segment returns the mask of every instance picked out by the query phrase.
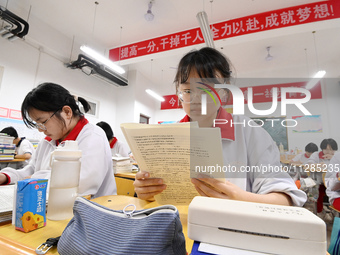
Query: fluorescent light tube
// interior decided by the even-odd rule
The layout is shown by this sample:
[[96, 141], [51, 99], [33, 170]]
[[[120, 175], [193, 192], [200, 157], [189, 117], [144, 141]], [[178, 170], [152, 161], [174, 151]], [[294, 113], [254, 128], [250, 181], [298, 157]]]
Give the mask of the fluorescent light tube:
[[156, 99], [162, 102], [166, 100], [164, 98], [153, 91], [149, 89], [144, 90], [150, 95]]
[[315, 74], [313, 78], [320, 78], [321, 79], [326, 73], [326, 71], [325, 70], [321, 70], [319, 71]]
[[79, 48], [84, 52], [96, 60], [100, 62], [108, 67], [114, 71], [120, 74], [126, 73], [125, 72], [125, 70], [121, 67], [115, 64], [110, 60], [102, 55], [98, 53], [92, 49], [84, 45]]
[[326, 73], [327, 72], [323, 70], [319, 70], [321, 71], [318, 71], [308, 83], [307, 82], [306, 89], [310, 90], [311, 89], [317, 84], [320, 79], [321, 81], [321, 77], [322, 79]]
[[206, 12], [202, 11], [202, 12], [197, 13], [196, 17], [198, 20], [203, 37], [207, 47], [215, 48], [212, 34], [209, 24]]

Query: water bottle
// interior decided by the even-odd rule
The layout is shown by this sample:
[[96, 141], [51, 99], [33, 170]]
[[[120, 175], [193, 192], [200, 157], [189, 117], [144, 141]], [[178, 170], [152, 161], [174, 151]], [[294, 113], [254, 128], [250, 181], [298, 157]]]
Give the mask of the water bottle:
[[50, 220], [65, 220], [73, 217], [73, 205], [78, 194], [78, 190], [80, 171], [81, 164], [80, 160], [82, 154], [78, 147], [77, 141], [65, 141], [63, 144], [59, 145], [55, 151], [51, 153], [50, 164], [51, 168], [51, 172], [49, 194], [47, 212], [47, 218]]

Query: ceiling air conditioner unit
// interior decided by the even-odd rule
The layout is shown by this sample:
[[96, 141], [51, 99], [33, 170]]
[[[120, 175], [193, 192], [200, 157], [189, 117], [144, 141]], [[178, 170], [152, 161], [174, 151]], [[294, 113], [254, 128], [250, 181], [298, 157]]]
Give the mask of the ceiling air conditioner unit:
[[98, 64], [97, 62], [82, 54], [78, 54], [78, 59], [72, 62], [65, 64], [68, 68], [74, 69], [78, 69], [82, 70], [85, 74], [94, 76], [110, 84], [117, 86], [117, 87], [122, 86], [127, 86], [129, 81], [125, 78], [116, 73], [105, 65]]

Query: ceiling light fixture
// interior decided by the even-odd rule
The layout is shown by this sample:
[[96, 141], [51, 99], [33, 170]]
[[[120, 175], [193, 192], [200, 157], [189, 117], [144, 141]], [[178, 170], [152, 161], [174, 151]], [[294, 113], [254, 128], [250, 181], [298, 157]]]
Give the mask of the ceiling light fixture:
[[266, 47], [267, 51], [267, 56], [265, 58], [266, 61], [270, 61], [274, 58], [270, 53], [271, 46], [267, 46], [269, 47]]
[[106, 66], [116, 72], [120, 74], [126, 73], [125, 72], [125, 70], [121, 67], [117, 65], [111, 61], [109, 59], [98, 53], [92, 49], [84, 45], [83, 44], [80, 48], [80, 50], [81, 50], [88, 55]]
[[151, 9], [153, 5], [154, 0], [151, 0], [148, 5], [148, 9], [147, 12], [144, 16], [145, 20], [150, 21], [152, 21], [154, 19], [154, 15], [151, 10]]
[[197, 13], [196, 17], [198, 20], [201, 31], [205, 42], [207, 47], [215, 48], [214, 42], [213, 39], [212, 32], [210, 29], [210, 28], [206, 12], [202, 11], [202, 12]]
[[313, 33], [314, 46], [316, 58], [317, 70], [318, 70], [317, 72], [309, 82], [307, 83], [306, 88], [306, 89], [310, 90], [311, 89], [316, 85], [317, 85], [320, 80], [325, 76], [326, 72], [325, 70], [320, 70], [319, 68], [319, 64], [317, 50], [315, 38], [315, 35], [316, 31], [311, 32]]
[[153, 91], [149, 89], [144, 90], [150, 95], [159, 101], [163, 102], [164, 101], [166, 100], [164, 98]]

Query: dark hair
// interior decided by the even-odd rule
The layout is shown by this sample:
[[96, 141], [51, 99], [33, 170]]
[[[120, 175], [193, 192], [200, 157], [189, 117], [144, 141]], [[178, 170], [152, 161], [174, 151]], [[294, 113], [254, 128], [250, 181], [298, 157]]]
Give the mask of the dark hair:
[[100, 127], [105, 131], [108, 141], [110, 141], [114, 136], [114, 134], [109, 124], [103, 121], [99, 122], [96, 125]]
[[320, 147], [322, 150], [327, 148], [327, 147], [329, 144], [331, 148], [336, 151], [338, 150], [338, 146], [336, 141], [334, 139], [328, 138], [330, 139], [325, 139], [321, 142]]
[[10, 126], [11, 127], [7, 127], [1, 130], [0, 133], [4, 133], [15, 138], [18, 138], [18, 134], [14, 127]]
[[[21, 111], [24, 123], [28, 127], [36, 127], [32, 121], [29, 116], [30, 110], [34, 108], [41, 111], [50, 112], [57, 112], [57, 113], [54, 115], [65, 123], [63, 118], [61, 118], [60, 113], [56, 111], [63, 109], [61, 108], [66, 105], [71, 108], [74, 116], [84, 116], [81, 112], [74, 96], [70, 94], [68, 90], [61, 86], [57, 84], [51, 83], [42, 83], [35, 88], [27, 94], [23, 102], [21, 107]], [[88, 102], [84, 98], [78, 97], [78, 101], [82, 104], [85, 112], [88, 112], [91, 108]]]
[[[174, 81], [177, 87], [179, 84], [187, 82], [187, 81], [192, 70], [196, 71], [200, 78], [204, 79], [205, 78], [212, 79], [216, 78], [217, 75], [222, 76], [218, 78], [223, 78], [224, 82], [230, 81], [229, 80], [231, 73], [229, 61], [228, 62], [227, 57], [217, 50], [209, 47], [205, 47], [198, 50], [194, 50], [188, 53], [180, 60], [177, 71]], [[216, 83], [221, 83], [216, 80], [215, 84]]]
[[308, 152], [313, 153], [317, 151], [318, 151], [318, 146], [314, 143], [310, 142], [312, 143], [310, 143], [305, 146], [305, 151]]

